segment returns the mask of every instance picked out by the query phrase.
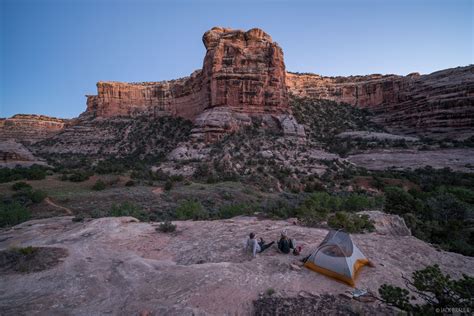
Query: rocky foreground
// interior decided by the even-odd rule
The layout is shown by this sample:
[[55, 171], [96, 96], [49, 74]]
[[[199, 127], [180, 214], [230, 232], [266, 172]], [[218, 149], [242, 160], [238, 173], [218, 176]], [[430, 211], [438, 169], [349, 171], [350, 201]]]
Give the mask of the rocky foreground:
[[[18, 272], [2, 267], [0, 271], [0, 310], [7, 315], [36, 314], [64, 314], [87, 315], [108, 314], [135, 315], [142, 312], [159, 315], [239, 315], [252, 313], [255, 300], [269, 289], [275, 289], [277, 297], [298, 298], [330, 293], [337, 297], [352, 288], [307, 269], [289, 266], [315, 248], [325, 237], [327, 230], [297, 226], [290, 221], [259, 220], [253, 217], [241, 217], [228, 220], [176, 222], [178, 231], [167, 234], [156, 231], [158, 223], [142, 223], [130, 217], [104, 218], [73, 223], [71, 216], [46, 219], [30, 221], [0, 232], [0, 250], [26, 246], [62, 248], [67, 250], [68, 257], [58, 259], [59, 263], [49, 269], [33, 273]], [[437, 263], [444, 271], [457, 278], [463, 273], [474, 275], [474, 258], [437, 250], [430, 245], [398, 230], [394, 231], [386, 228], [370, 234], [353, 235], [354, 241], [374, 264], [375, 268], [363, 267], [356, 286], [376, 292], [381, 284], [388, 283], [403, 286], [401, 277], [427, 265]], [[243, 252], [243, 243], [248, 233], [253, 231], [268, 241], [276, 239], [283, 228], [303, 246], [302, 256], [281, 255], [273, 247], [253, 260]], [[379, 302], [361, 304], [377, 306]]]

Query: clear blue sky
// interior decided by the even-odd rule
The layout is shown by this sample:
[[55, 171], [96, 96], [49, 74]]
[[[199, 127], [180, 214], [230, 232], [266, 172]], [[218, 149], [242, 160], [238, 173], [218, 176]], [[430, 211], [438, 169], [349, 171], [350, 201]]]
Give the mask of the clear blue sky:
[[341, 75], [383, 73], [407, 74], [416, 71], [423, 73], [473, 63], [473, 0], [419, 1], [415, 0], [397, 1], [384, 0], [374, 1], [299, 1], [295, 0], [259, 1], [221, 1], [69, 0], [0, 0], [0, 117], [10, 116], [16, 113], [35, 113], [63, 117], [75, 117], [85, 109], [85, 94], [95, 94], [95, 83], [100, 80], [127, 81], [156, 81], [182, 77], [201, 67], [205, 51], [201, 38], [204, 32], [214, 26], [224, 26], [243, 29], [260, 27], [272, 36], [284, 50], [286, 64], [288, 71], [311, 72], [326, 75]]

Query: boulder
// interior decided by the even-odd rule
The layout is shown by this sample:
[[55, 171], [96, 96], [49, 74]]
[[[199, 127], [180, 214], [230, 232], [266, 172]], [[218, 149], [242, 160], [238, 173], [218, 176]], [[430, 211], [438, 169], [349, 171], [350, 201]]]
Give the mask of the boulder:
[[387, 214], [380, 211], [364, 211], [357, 213], [368, 215], [370, 219], [374, 221], [375, 230], [378, 234], [394, 236], [411, 236], [411, 230], [407, 227], [403, 218], [397, 215]]

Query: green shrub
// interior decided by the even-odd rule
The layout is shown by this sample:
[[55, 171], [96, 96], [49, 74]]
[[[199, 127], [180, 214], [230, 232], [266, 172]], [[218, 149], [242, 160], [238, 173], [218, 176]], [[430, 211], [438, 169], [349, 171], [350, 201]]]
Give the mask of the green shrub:
[[32, 180], [40, 180], [45, 178], [47, 174], [46, 172], [47, 168], [38, 165], [34, 165], [28, 168], [21, 167], [13, 168], [0, 168], [0, 183], [14, 181], [23, 179]]
[[466, 204], [456, 198], [453, 194], [447, 193], [441, 193], [435, 195], [431, 197], [426, 201], [426, 205], [429, 210], [429, 217], [435, 220], [446, 223], [450, 221], [457, 220], [464, 220], [468, 211], [468, 208]]
[[321, 222], [327, 220], [328, 216], [332, 213], [340, 211], [351, 212], [357, 212], [380, 205], [381, 203], [378, 199], [364, 195], [354, 193], [344, 196], [339, 196], [331, 195], [326, 192], [317, 192], [310, 195], [296, 210], [296, 216], [306, 225], [311, 226], [315, 226]]
[[179, 174], [177, 175], [172, 175], [169, 177], [169, 181], [170, 180], [174, 182], [179, 182], [184, 180], [184, 179], [183, 175], [179, 175]]
[[176, 210], [176, 218], [184, 220], [188, 219], [199, 220], [207, 219], [209, 214], [206, 212], [200, 202], [191, 200], [187, 200], [185, 201], [181, 201], [178, 206]]
[[276, 218], [285, 219], [291, 217], [295, 217], [296, 215], [295, 210], [295, 206], [290, 204], [288, 200], [283, 198], [280, 198], [275, 200], [267, 200], [261, 207], [261, 211], [271, 218]]
[[350, 233], [360, 233], [366, 231], [372, 231], [375, 229], [373, 223], [370, 219], [368, 215], [361, 215], [344, 212], [337, 212], [328, 218], [328, 224], [331, 228], [338, 229], [342, 229]]
[[460, 187], [449, 187], [443, 186], [438, 189], [438, 191], [443, 192], [449, 193], [453, 195], [458, 199], [463, 202], [471, 204], [474, 204], [474, 191], [466, 188]]
[[271, 296], [277, 292], [272, 288], [268, 288], [265, 292], [265, 295], [270, 296]]
[[392, 285], [383, 284], [378, 290], [382, 300], [387, 304], [398, 308], [411, 314], [418, 315], [430, 315], [447, 313], [451, 314], [454, 308], [460, 310], [460, 314], [469, 314], [474, 308], [474, 302], [472, 298], [474, 295], [474, 278], [463, 274], [462, 279], [452, 280], [450, 276], [443, 274], [438, 265], [436, 264], [414, 272], [412, 276], [412, 280], [405, 280], [407, 286], [418, 293], [418, 300], [425, 304], [411, 303], [417, 298], [410, 295], [409, 291]]
[[17, 252], [22, 255], [27, 256], [32, 254], [36, 252], [37, 250], [37, 248], [30, 246], [26, 246], [28, 247], [18, 248], [16, 250]]
[[26, 182], [20, 181], [15, 183], [11, 186], [12, 190], [16, 191], [25, 190], [31, 190], [32, 188], [32, 186]]
[[94, 170], [99, 174], [119, 174], [125, 172], [126, 168], [122, 163], [117, 161], [111, 160], [100, 160]]
[[43, 201], [47, 196], [47, 193], [41, 190], [20, 190], [22, 191], [18, 191], [12, 196], [13, 200], [24, 206], [33, 203], [39, 203]]
[[160, 223], [159, 227], [156, 229], [162, 232], [167, 233], [173, 232], [175, 231], [177, 226], [170, 221], [165, 221], [161, 223]]
[[82, 182], [88, 180], [92, 174], [89, 172], [81, 170], [77, 170], [72, 173], [72, 174], [68, 176], [68, 180], [72, 182]]
[[416, 199], [410, 194], [402, 189], [397, 187], [387, 187], [385, 190], [385, 203], [384, 210], [385, 212], [394, 214], [401, 215], [408, 213], [419, 213], [423, 210], [423, 206], [420, 200]]
[[247, 215], [251, 214], [251, 209], [252, 208], [247, 205], [243, 204], [229, 204], [227, 205], [223, 205], [219, 210], [217, 214], [217, 217], [222, 219], [226, 219], [241, 215]]
[[83, 214], [80, 214], [76, 215], [76, 216], [72, 218], [72, 222], [82, 222], [84, 220], [84, 216]]
[[26, 173], [26, 179], [31, 180], [40, 180], [45, 179], [47, 173], [45, 168], [35, 165], [31, 166]]
[[106, 183], [100, 179], [98, 179], [92, 187], [92, 190], [99, 191], [106, 189]]
[[0, 203], [0, 227], [13, 226], [26, 221], [30, 219], [31, 215], [29, 211], [25, 207], [21, 205], [17, 202], [11, 203]]
[[108, 213], [108, 215], [114, 217], [129, 216], [137, 218], [138, 220], [143, 221], [148, 219], [146, 212], [143, 211], [140, 207], [135, 204], [131, 202], [124, 202], [118, 205], [116, 204], [113, 205]]
[[33, 190], [35, 191], [30, 191], [28, 195], [32, 202], [35, 203], [39, 203], [43, 201], [47, 196], [47, 193], [41, 190]]
[[167, 180], [164, 186], [164, 190], [166, 191], [170, 191], [173, 187], [173, 182], [171, 180]]
[[350, 195], [343, 199], [342, 205], [342, 209], [352, 212], [358, 212], [367, 209], [375, 207], [375, 203], [374, 199], [361, 194], [350, 194]]

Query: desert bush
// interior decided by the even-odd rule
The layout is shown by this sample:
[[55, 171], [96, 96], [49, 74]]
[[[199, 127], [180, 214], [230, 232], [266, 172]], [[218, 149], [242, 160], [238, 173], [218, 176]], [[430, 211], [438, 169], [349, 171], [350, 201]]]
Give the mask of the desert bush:
[[91, 172], [82, 170], [77, 170], [68, 176], [68, 180], [72, 182], [82, 182], [88, 180], [92, 174]]
[[33, 187], [29, 184], [25, 182], [20, 181], [15, 183], [11, 186], [11, 189], [15, 191], [26, 190], [31, 190], [32, 188]]
[[167, 221], [162, 222], [157, 229], [158, 230], [162, 232], [167, 233], [173, 232], [176, 230], [177, 226], [170, 221], [165, 220]]
[[375, 228], [373, 224], [368, 215], [362, 215], [344, 212], [337, 212], [328, 218], [328, 226], [335, 229], [342, 229], [350, 233], [360, 233], [364, 232], [369, 231], [369, 232], [374, 231]]
[[457, 220], [461, 221], [465, 219], [468, 208], [466, 204], [456, 198], [453, 194], [447, 193], [441, 193], [433, 196], [427, 199], [426, 204], [428, 211], [429, 217], [434, 220], [446, 223], [450, 221]]
[[268, 288], [265, 292], [265, 295], [270, 296], [271, 296], [277, 292], [272, 288]]
[[98, 179], [92, 187], [92, 190], [96, 191], [100, 191], [106, 189], [106, 183], [100, 179]]
[[23, 222], [29, 220], [31, 216], [30, 212], [23, 206], [17, 202], [8, 203], [2, 202], [0, 205], [0, 227], [13, 226]]
[[35, 165], [34, 165], [25, 170], [25, 175], [26, 179], [31, 180], [41, 180], [45, 178], [47, 174], [46, 171], [47, 169], [43, 167]]
[[241, 215], [247, 215], [251, 214], [252, 210], [252, 209], [249, 205], [243, 204], [226, 204], [228, 205], [224, 205], [218, 210], [217, 215], [217, 217], [222, 219], [226, 219]]
[[263, 213], [272, 218], [277, 218], [284, 219], [296, 216], [295, 209], [296, 209], [295, 205], [290, 204], [288, 200], [284, 198], [279, 198], [275, 200], [268, 200], [263, 203], [260, 208]]
[[37, 248], [35, 248], [31, 246], [26, 246], [28, 247], [16, 248], [15, 249], [19, 254], [27, 256], [28, 255], [30, 255], [37, 251]]
[[385, 205], [383, 209], [387, 212], [402, 215], [407, 225], [411, 230], [413, 235], [418, 238], [438, 245], [444, 250], [457, 252], [469, 256], [474, 256], [474, 235], [472, 217], [474, 206], [473, 199], [474, 175], [455, 172], [449, 169], [436, 169], [428, 167], [420, 169], [401, 171], [390, 170], [376, 173], [379, 177], [400, 179], [419, 185], [406, 192], [402, 188], [392, 187], [385, 188]]
[[184, 179], [183, 175], [178, 174], [176, 175], [172, 175], [168, 178], [172, 181], [175, 182], [180, 182], [184, 180]]
[[130, 180], [126, 182], [125, 185], [126, 187], [130, 187], [135, 185], [135, 181], [131, 180]]
[[94, 169], [96, 173], [101, 174], [120, 174], [126, 171], [126, 167], [121, 162], [113, 160], [103, 160], [99, 161]]
[[348, 211], [355, 212], [361, 211], [367, 209], [375, 207], [378, 204], [376, 199], [367, 197], [366, 195], [358, 194], [351, 194], [344, 198], [343, 199], [341, 208]]
[[35, 190], [33, 191], [29, 191], [29, 197], [33, 203], [39, 203], [43, 201], [47, 196], [47, 193], [41, 190]]
[[[391, 285], [384, 284], [378, 289], [382, 300], [389, 305], [394, 306], [410, 314], [419, 315], [432, 315], [442, 313], [454, 313], [453, 309], [457, 310], [462, 314], [464, 313], [469, 314], [474, 308], [474, 303], [473, 299], [474, 293], [474, 278], [464, 274], [459, 280], [454, 280], [448, 275], [443, 274], [438, 265], [435, 265], [413, 272], [411, 280], [404, 278], [405, 283], [408, 289], [417, 293], [418, 298], [418, 302], [414, 302], [417, 298], [414, 296], [410, 296], [409, 290]], [[424, 304], [417, 304], [420, 300]]]
[[148, 219], [146, 212], [142, 210], [142, 208], [135, 204], [131, 202], [124, 202], [120, 204], [113, 204], [107, 215], [114, 217], [126, 216], [130, 216], [136, 218], [141, 221], [144, 221]]
[[76, 216], [72, 218], [72, 222], [82, 222], [85, 218], [83, 214], [77, 214]]
[[39, 203], [43, 201], [47, 196], [47, 193], [41, 190], [33, 190], [25, 189], [27, 190], [22, 190], [17, 192], [13, 194], [12, 199], [22, 205], [27, 205], [33, 203]]
[[31, 180], [40, 180], [45, 178], [47, 174], [47, 168], [38, 165], [34, 165], [28, 168], [23, 167], [11, 168], [0, 168], [0, 183], [8, 182], [13, 181], [24, 179]]
[[199, 220], [207, 219], [209, 216], [208, 212], [204, 209], [202, 205], [199, 201], [189, 200], [184, 200], [186, 201], [181, 201], [176, 209], [176, 210], [175, 214], [178, 219], [184, 220], [188, 219]]
[[387, 187], [385, 190], [385, 201], [384, 210], [385, 212], [400, 215], [407, 213], [419, 213], [423, 210], [423, 205], [420, 200], [416, 199], [410, 194], [404, 190], [400, 188], [396, 187]]
[[169, 180], [168, 179], [165, 183], [164, 188], [165, 191], [170, 191], [173, 187], [173, 181]]
[[304, 188], [304, 191], [309, 193], [312, 192], [321, 191], [325, 191], [326, 189], [322, 183], [317, 181], [313, 181], [308, 183], [307, 183]]
[[474, 204], [474, 190], [462, 187], [450, 186], [442, 186], [437, 189], [437, 191], [442, 193], [445, 192], [453, 195], [458, 199], [463, 202], [471, 204]]

